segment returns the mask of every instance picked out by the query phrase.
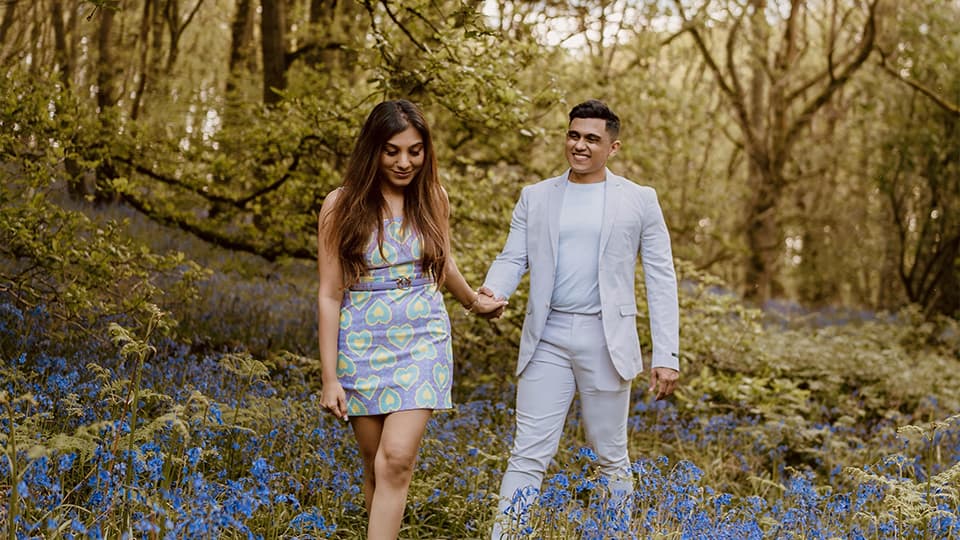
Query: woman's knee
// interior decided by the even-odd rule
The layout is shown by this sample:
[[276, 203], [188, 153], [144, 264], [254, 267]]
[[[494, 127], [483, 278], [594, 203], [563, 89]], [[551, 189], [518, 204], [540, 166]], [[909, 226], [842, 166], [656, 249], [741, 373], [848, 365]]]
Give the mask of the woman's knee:
[[384, 446], [377, 453], [375, 460], [375, 464], [376, 476], [378, 480], [384, 480], [388, 478], [395, 479], [400, 479], [409, 478], [412, 474], [416, 459], [416, 453], [404, 448]]

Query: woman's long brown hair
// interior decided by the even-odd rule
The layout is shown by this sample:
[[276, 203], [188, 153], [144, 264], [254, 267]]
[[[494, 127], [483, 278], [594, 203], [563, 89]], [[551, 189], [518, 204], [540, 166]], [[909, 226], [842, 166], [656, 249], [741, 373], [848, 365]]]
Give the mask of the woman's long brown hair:
[[430, 130], [422, 113], [416, 105], [406, 99], [381, 102], [369, 114], [362, 128], [343, 177], [342, 191], [329, 217], [332, 221], [326, 240], [339, 255], [344, 286], [348, 287], [361, 279], [368, 271], [364, 253], [372, 233], [376, 230], [378, 245], [382, 248], [384, 230], [383, 219], [387, 211], [386, 202], [382, 195], [380, 183], [384, 181], [379, 164], [384, 147], [391, 137], [413, 125], [423, 139], [424, 163], [414, 179], [404, 190], [404, 228], [412, 226], [419, 236], [422, 244], [422, 270], [439, 284], [443, 282], [446, 259], [449, 252], [449, 203], [439, 181], [437, 161]]

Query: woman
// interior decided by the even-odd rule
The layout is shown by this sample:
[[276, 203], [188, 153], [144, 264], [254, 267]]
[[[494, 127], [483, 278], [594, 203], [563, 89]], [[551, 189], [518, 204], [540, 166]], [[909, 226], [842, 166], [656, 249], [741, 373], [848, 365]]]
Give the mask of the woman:
[[363, 491], [369, 519], [367, 540], [394, 540], [398, 535], [417, 452], [432, 410], [451, 408], [452, 353], [449, 320], [438, 285], [443, 285], [468, 311], [493, 316], [506, 304], [473, 291], [457, 268], [450, 251], [448, 198], [438, 179], [437, 164], [429, 128], [419, 108], [407, 100], [381, 102], [369, 114], [348, 163], [342, 186], [326, 197], [319, 216], [319, 340], [322, 370], [322, 405], [340, 418], [349, 419], [357, 439], [364, 467]]

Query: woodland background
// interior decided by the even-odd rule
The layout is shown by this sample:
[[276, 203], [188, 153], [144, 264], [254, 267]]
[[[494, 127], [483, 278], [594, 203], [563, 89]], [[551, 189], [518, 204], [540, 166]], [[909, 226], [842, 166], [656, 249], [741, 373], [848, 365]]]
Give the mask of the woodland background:
[[[130, 533], [182, 536], [253, 485], [298, 502], [266, 497], [197, 533], [290, 537], [295, 516], [310, 523], [311, 534], [350, 538], [362, 528], [362, 505], [348, 480], [356, 474], [349, 435], [310, 405], [318, 389], [315, 297], [316, 217], [324, 196], [337, 185], [361, 122], [376, 101], [405, 96], [424, 107], [434, 131], [443, 181], [453, 201], [453, 250], [467, 278], [476, 287], [501, 246], [521, 186], [564, 170], [562, 144], [567, 110], [587, 97], [605, 99], [623, 119], [623, 148], [609, 166], [619, 174], [658, 189], [681, 278], [684, 387], [668, 405], [636, 399], [638, 422], [649, 422], [633, 436], [632, 456], [661, 456], [664, 475], [689, 463], [706, 475], [677, 483], [706, 507], [704, 520], [692, 522], [675, 498], [656, 502], [665, 523], [639, 513], [628, 527], [637, 536], [697, 535], [765, 538], [798, 529], [783, 525], [797, 476], [819, 486], [816, 495], [893, 481], [873, 467], [891, 454], [915, 465], [892, 478], [926, 486], [915, 491], [881, 490], [867, 519], [862, 508], [830, 509], [805, 499], [807, 515], [841, 516], [842, 525], [805, 522], [801, 530], [869, 537], [937, 537], [932, 531], [956, 531], [959, 382], [955, 374], [960, 353], [960, 2], [955, 0], [0, 0], [0, 354], [5, 408], [3, 469], [12, 481], [0, 482], [7, 503], [0, 527], [11, 535]], [[456, 400], [464, 404], [453, 419], [438, 420], [425, 445], [421, 478], [411, 492], [407, 537], [476, 537], [490, 518], [487, 511], [511, 436], [512, 368], [522, 322], [523, 286], [503, 319], [492, 324], [461, 315], [451, 302], [457, 362]], [[464, 490], [444, 491], [437, 462], [459, 463], [449, 478], [463, 478], [462, 459], [446, 459], [448, 451], [483, 460]], [[525, 535], [569, 537], [551, 517], [592, 501], [578, 489], [559, 513], [547, 508]], [[718, 494], [732, 495], [737, 502], [759, 496], [767, 505], [752, 514], [720, 512]], [[484, 442], [451, 434], [443, 422], [476, 422]], [[899, 428], [920, 434], [918, 446], [892, 446]], [[582, 454], [561, 451], [559, 470], [568, 474]], [[73, 455], [55, 487], [41, 481]], [[270, 455], [266, 439], [289, 444]], [[853, 467], [845, 480], [838, 479], [836, 466]], [[277, 437], [279, 418], [291, 439]], [[647, 320], [639, 321], [646, 351]]]

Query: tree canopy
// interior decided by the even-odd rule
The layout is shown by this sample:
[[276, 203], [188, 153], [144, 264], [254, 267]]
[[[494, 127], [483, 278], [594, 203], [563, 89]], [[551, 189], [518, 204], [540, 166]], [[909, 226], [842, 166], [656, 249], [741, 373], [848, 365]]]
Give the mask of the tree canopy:
[[[337, 186], [360, 123], [372, 104], [387, 97], [406, 97], [423, 105], [435, 131], [442, 173], [454, 206], [454, 248], [468, 272], [481, 273], [504, 239], [512, 206], [523, 185], [564, 170], [561, 146], [566, 113], [575, 102], [594, 97], [608, 101], [623, 119], [623, 150], [610, 164], [618, 173], [658, 189], [677, 254], [696, 275], [706, 271], [757, 303], [780, 297], [805, 304], [891, 309], [913, 302], [929, 314], [960, 314], [960, 138], [957, 133], [960, 78], [955, 69], [960, 51], [960, 3], [929, 0], [907, 4], [888, 0], [782, 0], [534, 2], [508, 0], [378, 1], [272, 0], [14, 0], [0, 5], [1, 165], [6, 177], [0, 189], [4, 241], [0, 255], [19, 269], [0, 275], [0, 289], [40, 292], [46, 289], [26, 268], [50, 263], [65, 243], [90, 238], [85, 225], [62, 216], [52, 228], [48, 219], [92, 205], [121, 206], [221, 247], [279, 261], [314, 259], [316, 214], [325, 194]], [[111, 251], [107, 246], [85, 241], [86, 255]]]

